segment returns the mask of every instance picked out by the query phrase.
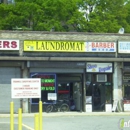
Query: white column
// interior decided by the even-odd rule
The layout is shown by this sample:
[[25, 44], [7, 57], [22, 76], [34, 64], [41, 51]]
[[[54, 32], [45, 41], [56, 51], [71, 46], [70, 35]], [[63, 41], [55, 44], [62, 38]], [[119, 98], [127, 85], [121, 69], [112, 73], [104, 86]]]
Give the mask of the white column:
[[118, 99], [118, 100], [122, 99], [122, 77], [121, 68], [121, 64], [116, 62], [114, 62], [114, 68], [113, 81], [113, 98], [114, 100]]
[[[23, 99], [22, 102], [22, 109], [23, 113], [28, 113], [28, 107], [29, 103], [28, 105], [28, 99]], [[22, 72], [23, 78], [28, 78], [28, 71], [27, 67], [24, 67], [23, 71]]]

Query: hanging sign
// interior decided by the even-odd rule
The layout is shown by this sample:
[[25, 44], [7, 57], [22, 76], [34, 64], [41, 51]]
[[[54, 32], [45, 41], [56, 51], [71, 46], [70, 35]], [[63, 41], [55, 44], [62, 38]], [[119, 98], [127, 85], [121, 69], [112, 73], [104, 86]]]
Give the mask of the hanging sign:
[[112, 63], [97, 63], [91, 62], [87, 62], [86, 67], [86, 72], [94, 72], [105, 73], [109, 73], [113, 72], [113, 67]]
[[130, 40], [129, 42], [127, 41], [119, 41], [118, 44], [118, 53], [130, 53]]

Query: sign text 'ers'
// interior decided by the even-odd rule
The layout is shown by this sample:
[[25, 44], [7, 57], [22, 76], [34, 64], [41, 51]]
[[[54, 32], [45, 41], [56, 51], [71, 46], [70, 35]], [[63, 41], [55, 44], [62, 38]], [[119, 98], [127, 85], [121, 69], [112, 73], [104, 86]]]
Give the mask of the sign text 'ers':
[[19, 50], [19, 40], [0, 40], [0, 50]]

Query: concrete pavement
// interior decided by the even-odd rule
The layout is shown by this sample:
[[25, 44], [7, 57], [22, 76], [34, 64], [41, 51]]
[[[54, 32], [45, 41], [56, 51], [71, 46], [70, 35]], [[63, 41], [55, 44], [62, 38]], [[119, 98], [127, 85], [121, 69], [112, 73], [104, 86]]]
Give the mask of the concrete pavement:
[[[89, 112], [91, 113], [83, 112], [61, 112], [51, 113], [47, 113], [43, 112], [43, 114], [42, 114], [44, 119], [46, 118], [44, 118], [45, 116], [48, 120], [48, 117], [51, 121], [51, 119], [56, 117], [59, 118], [57, 117], [61, 118], [66, 117], [64, 118], [78, 117], [80, 118], [81, 116], [85, 117], [85, 118], [89, 116], [94, 118], [98, 116], [106, 116], [107, 119], [107, 116], [114, 116], [112, 117], [119, 116], [119, 117], [122, 116], [120, 117], [126, 116], [130, 116], [130, 112]], [[9, 130], [10, 128], [10, 114], [0, 114], [0, 130]], [[26, 119], [32, 119], [32, 124], [34, 124], [34, 118], [36, 113], [22, 113], [22, 115], [24, 122], [22, 124], [22, 130], [34, 130], [34, 126], [31, 126], [31, 127], [28, 125], [26, 125], [25, 120]], [[18, 114], [14, 114], [14, 130], [18, 130]]]
[[[54, 126], [56, 126], [57, 130], [60, 130], [58, 129], [59, 123], [58, 123], [59, 121], [62, 125], [60, 126], [67, 124], [71, 124], [68, 126], [69, 125], [65, 126], [70, 128], [68, 130], [73, 126], [74, 128], [74, 125], [76, 129], [75, 130], [79, 130], [80, 129], [77, 129], [79, 127], [77, 123], [79, 122], [81, 123], [82, 121], [82, 125], [80, 127], [82, 128], [85, 123], [89, 124], [97, 122], [96, 125], [97, 128], [99, 125], [100, 124], [103, 128], [99, 130], [104, 130], [104, 126], [105, 128], [107, 124], [107, 127], [110, 126], [113, 128], [118, 126], [118, 121], [122, 118], [127, 118], [126, 121], [129, 120], [130, 113], [128, 112], [93, 112], [89, 113], [85, 112], [59, 112], [55, 113], [43, 113], [44, 125], [45, 130], [50, 130], [54, 129]], [[22, 130], [34, 130], [34, 117], [36, 113], [23, 113], [22, 115], [23, 119], [22, 126]], [[10, 114], [0, 114], [0, 130], [9, 130], [10, 128]], [[18, 114], [14, 114], [14, 130], [18, 130]], [[87, 126], [85, 125], [86, 128], [80, 130], [87, 130], [85, 129], [89, 127], [90, 130], [95, 130], [95, 128], [93, 128], [93, 125], [89, 126]], [[102, 123], [104, 120], [106, 125], [104, 125]], [[111, 126], [111, 124], [115, 123], [115, 126]], [[108, 124], [108, 120], [110, 122], [111, 120], [111, 123]], [[65, 130], [68, 128], [63, 128], [63, 130]], [[51, 121], [51, 125], [50, 127], [50, 123]], [[71, 122], [69, 121], [70, 119], [71, 121]], [[109, 119], [108, 117], [109, 115]], [[75, 126], [76, 125], [78, 126]]]

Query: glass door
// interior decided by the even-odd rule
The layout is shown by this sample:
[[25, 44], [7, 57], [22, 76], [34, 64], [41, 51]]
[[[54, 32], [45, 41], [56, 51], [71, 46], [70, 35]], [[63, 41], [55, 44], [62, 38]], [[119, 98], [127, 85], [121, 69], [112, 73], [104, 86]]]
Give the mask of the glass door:
[[105, 87], [104, 83], [96, 83], [94, 84], [93, 85], [93, 97], [92, 95], [93, 101], [93, 111], [105, 111]]

